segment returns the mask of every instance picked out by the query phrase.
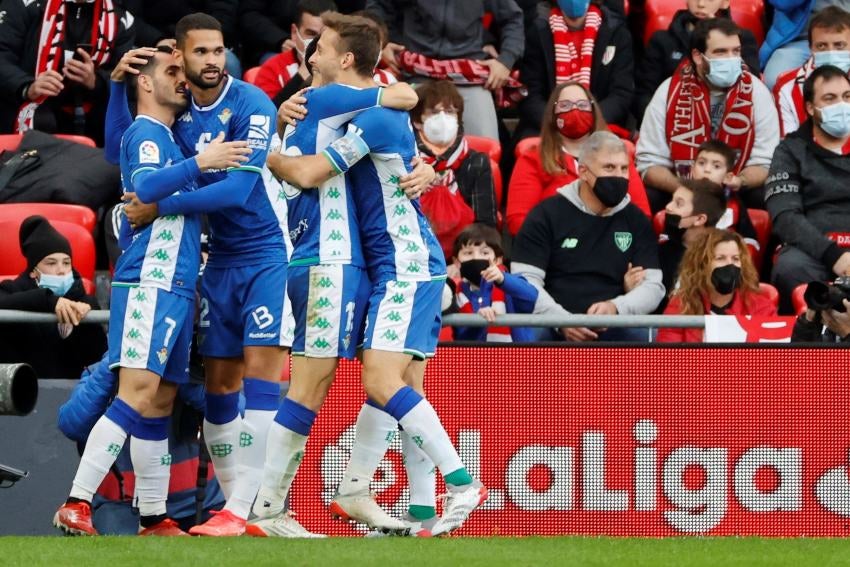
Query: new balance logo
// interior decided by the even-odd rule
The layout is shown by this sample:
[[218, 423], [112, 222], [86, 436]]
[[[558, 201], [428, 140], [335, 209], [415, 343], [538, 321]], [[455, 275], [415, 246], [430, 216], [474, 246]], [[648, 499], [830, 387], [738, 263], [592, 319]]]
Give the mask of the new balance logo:
[[212, 444], [210, 447], [210, 451], [213, 456], [220, 457], [224, 457], [232, 453], [234, 447], [230, 444], [223, 443], [219, 444]]

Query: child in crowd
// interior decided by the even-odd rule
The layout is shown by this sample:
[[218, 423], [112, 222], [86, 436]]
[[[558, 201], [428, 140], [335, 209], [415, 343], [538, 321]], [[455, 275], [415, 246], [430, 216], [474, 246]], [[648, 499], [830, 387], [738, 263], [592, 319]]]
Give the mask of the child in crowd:
[[[505, 271], [500, 235], [493, 227], [475, 222], [465, 228], [456, 238], [453, 249], [453, 263], [461, 278], [454, 291], [454, 300], [457, 310], [462, 313], [477, 313], [490, 323], [495, 322], [496, 315], [508, 313], [532, 313], [538, 294], [537, 290], [521, 276], [513, 275]], [[534, 340], [528, 328], [490, 326], [486, 327], [454, 327], [455, 340], [499, 342], [521, 342]]]

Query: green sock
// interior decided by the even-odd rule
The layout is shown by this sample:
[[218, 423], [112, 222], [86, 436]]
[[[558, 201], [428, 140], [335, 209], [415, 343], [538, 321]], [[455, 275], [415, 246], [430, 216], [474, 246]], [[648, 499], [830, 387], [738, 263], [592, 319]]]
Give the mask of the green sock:
[[408, 514], [412, 517], [418, 520], [427, 520], [432, 518], [436, 516], [436, 511], [435, 507], [429, 506], [414, 505], [410, 505], [408, 509]]
[[455, 486], [461, 486], [470, 484], [474, 481], [465, 468], [461, 468], [445, 476], [444, 479], [446, 483]]

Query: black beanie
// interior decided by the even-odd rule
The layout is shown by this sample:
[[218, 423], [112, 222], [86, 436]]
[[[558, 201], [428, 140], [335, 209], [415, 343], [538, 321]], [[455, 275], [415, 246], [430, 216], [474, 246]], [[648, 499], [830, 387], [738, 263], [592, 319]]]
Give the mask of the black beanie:
[[31, 271], [42, 260], [49, 255], [60, 252], [71, 255], [71, 249], [69, 241], [62, 235], [42, 216], [30, 216], [23, 221], [20, 228], [19, 236], [21, 249], [27, 261], [27, 272]]

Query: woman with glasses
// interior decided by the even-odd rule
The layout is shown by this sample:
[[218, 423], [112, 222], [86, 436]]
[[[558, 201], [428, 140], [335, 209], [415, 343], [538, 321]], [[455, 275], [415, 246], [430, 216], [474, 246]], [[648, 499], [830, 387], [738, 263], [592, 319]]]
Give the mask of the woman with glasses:
[[[516, 235], [529, 211], [541, 201], [555, 194], [556, 189], [574, 181], [578, 177], [577, 159], [584, 143], [593, 132], [606, 130], [608, 126], [596, 101], [586, 88], [577, 82], [566, 82], [556, 86], [550, 95], [543, 118], [539, 145], [530, 146], [519, 154], [511, 177], [507, 198], [506, 222], [510, 233]], [[649, 216], [649, 206], [641, 179], [632, 162], [630, 169], [629, 194], [632, 202]]]

